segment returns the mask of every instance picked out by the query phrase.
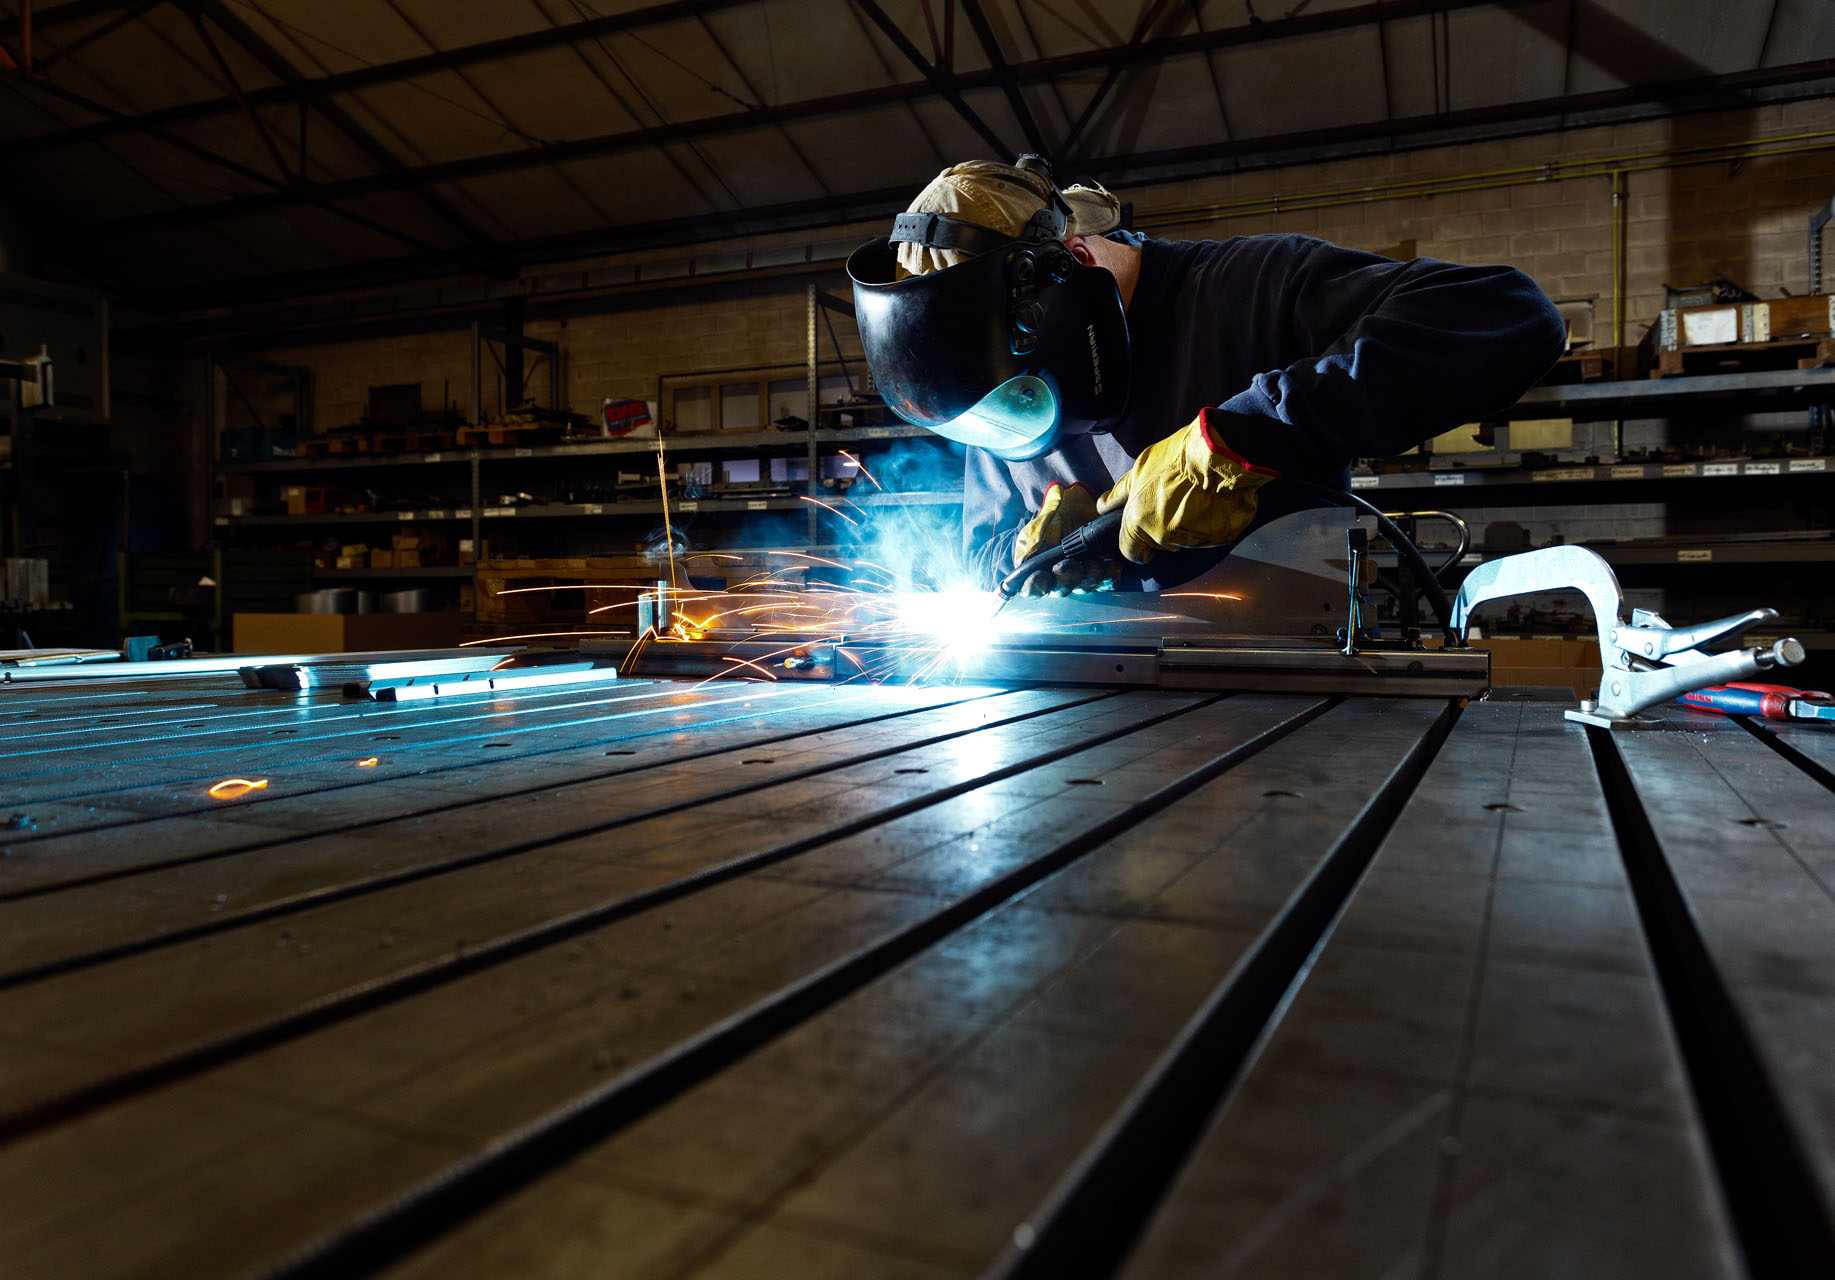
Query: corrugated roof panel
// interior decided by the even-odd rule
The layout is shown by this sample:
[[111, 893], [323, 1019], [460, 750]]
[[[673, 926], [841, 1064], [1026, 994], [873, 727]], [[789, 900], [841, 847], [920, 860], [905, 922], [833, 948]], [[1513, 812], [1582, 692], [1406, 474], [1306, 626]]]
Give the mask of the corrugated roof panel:
[[462, 73], [482, 95], [499, 108], [525, 133], [551, 142], [630, 131], [640, 126], [619, 99], [629, 96], [629, 87], [615, 78], [602, 79], [603, 69], [588, 62], [573, 48], [555, 48], [465, 68]]
[[[467, 236], [420, 195], [411, 190], [382, 193], [338, 202], [340, 207], [432, 246], [442, 248], [459, 248], [473, 243]], [[461, 215], [471, 217], [476, 211], [454, 200]], [[479, 231], [489, 234], [489, 228], [480, 226]]]
[[1764, 66], [1776, 66], [1835, 57], [1835, 6], [1824, 0], [1779, 0], [1769, 45], [1765, 52]]
[[679, 122], [756, 105], [735, 70], [704, 29], [696, 22], [678, 21], [610, 35], [577, 47], [616, 84], [634, 84], [634, 92], [665, 120]]
[[[927, 61], [938, 61], [930, 30], [926, 23], [923, 0], [881, 0], [881, 8]], [[985, 70], [990, 64], [965, 16], [958, 12], [955, 17], [955, 30], [951, 68], [959, 73]], [[869, 20], [862, 23], [870, 39], [891, 65], [902, 70], [911, 65], [874, 22]], [[936, 21], [937, 38], [940, 44], [945, 31], [943, 7], [931, 0], [929, 7]]]
[[387, 5], [368, 0], [237, 0], [234, 12], [305, 75], [335, 74], [424, 54], [428, 45]]
[[723, 185], [746, 207], [814, 200], [825, 194], [818, 181], [775, 128], [759, 128], [697, 140], [693, 147], [718, 175]]
[[[228, 91], [190, 21], [173, 5], [151, 8], [133, 23], [88, 46], [55, 66], [50, 74], [54, 82], [118, 109], [136, 112], [156, 110], [183, 103], [222, 98]], [[241, 85], [256, 89], [274, 83], [274, 78], [246, 55], [219, 27], [207, 24], [209, 32]]]
[[850, 92], [887, 83], [888, 66], [893, 80], [917, 80], [919, 73], [898, 56], [882, 66], [872, 40], [863, 28], [864, 19], [852, 5], [838, 5], [812, 22], [810, 7], [799, 0], [775, 0], [709, 14], [706, 20], [734, 64], [766, 103], [777, 104]]
[[368, 117], [408, 146], [414, 155], [432, 164], [527, 147], [532, 144], [455, 73], [446, 71], [411, 80], [368, 88], [338, 96], [338, 101], [352, 110], [359, 104]]
[[[1270, 136], [1382, 119], [1386, 113], [1381, 53], [1377, 31], [1370, 28], [1332, 32], [1265, 45], [1232, 48], [1215, 56], [1230, 118], [1236, 138]], [[1303, 86], [1304, 92], [1293, 92], [1293, 86]]]
[[1437, 19], [1417, 18], [1385, 24], [1380, 38], [1387, 48], [1387, 92], [1393, 116], [1397, 118], [1413, 118], [1432, 114], [1442, 105], [1437, 102], [1433, 69]]
[[[600, 160], [582, 161], [563, 166], [563, 170], [607, 215], [611, 225], [629, 225], [696, 216], [732, 207], [700, 163], [682, 147], [668, 149], [647, 149]], [[703, 193], [702, 187], [713, 193], [713, 200]]]
[[[996, 155], [990, 147], [949, 104], [939, 99], [932, 98], [913, 102], [912, 107], [943, 155], [945, 165], [976, 159], [994, 159], [1011, 162], [1013, 155]], [[1009, 146], [1018, 146], [1021, 139], [1018, 129], [1013, 127], [1003, 108], [1002, 123], [994, 127], [1007, 129], [1004, 136], [1010, 139]], [[934, 175], [934, 168], [927, 164], [918, 180], [919, 185]], [[924, 152], [914, 144], [908, 148], [915, 161]], [[980, 105], [981, 98], [971, 95], [971, 105]]]
[[1633, 84], [1665, 82], [1752, 68], [1756, 65], [1771, 0], [1719, 0], [1712, 4], [1679, 4], [1672, 0], [1615, 0], [1610, 8], [1600, 5], [1584, 6], [1577, 15], [1572, 92], [1583, 93]]
[[[274, 160], [248, 116], [239, 111], [175, 123], [161, 131], [173, 138], [196, 145], [269, 177], [278, 176]], [[357, 176], [374, 172], [378, 165], [322, 115], [313, 112], [307, 121], [307, 175], [320, 180]], [[298, 168], [300, 115], [296, 107], [272, 107], [258, 111], [285, 166], [290, 170]]]
[[[991, 26], [1000, 36], [1009, 61], [1042, 57], [1053, 57], [1126, 44], [1146, 6], [1139, 0], [1086, 0], [1082, 3], [1041, 5], [1027, 0], [1022, 9], [1019, 0], [993, 0], [985, 5]], [[961, 15], [957, 15], [957, 47], [966, 39], [972, 43], [975, 35]]]
[[1507, 10], [1475, 9], [1449, 14], [1445, 28], [1451, 109], [1456, 110], [1560, 96], [1567, 64], [1567, 17], [1577, 9], [1567, 0], [1545, 0]]
[[592, 203], [554, 169], [546, 166], [505, 174], [487, 175], [439, 186], [439, 191], [456, 191], [469, 198], [473, 205], [488, 211], [494, 221], [505, 228], [511, 240], [533, 239], [590, 229], [603, 224], [606, 218]]
[[830, 190], [839, 193], [873, 190], [905, 184], [916, 170], [928, 174], [951, 160], [940, 161], [916, 125], [910, 109], [902, 105], [864, 113], [799, 122], [787, 130]]
[[[1122, 72], [1086, 129], [1085, 138], [1097, 154], [1108, 155], [1186, 147], [1222, 140], [1227, 137], [1218, 101], [1219, 81], [1214, 84], [1205, 57], [1189, 56]], [[1076, 100], [1075, 108], [1079, 116], [1087, 107], [1088, 93]]]
[[396, 257], [415, 252], [410, 246], [321, 209], [308, 207], [246, 216], [216, 224], [213, 232], [226, 235], [264, 266], [264, 273], [280, 274], [324, 269], [384, 257]]
[[[544, 13], [526, 0], [479, 4], [454, 3], [450, 0], [393, 0], [394, 5], [440, 49], [446, 50], [546, 29], [554, 25]], [[589, 15], [608, 12], [615, 7], [601, 3], [584, 5]]]

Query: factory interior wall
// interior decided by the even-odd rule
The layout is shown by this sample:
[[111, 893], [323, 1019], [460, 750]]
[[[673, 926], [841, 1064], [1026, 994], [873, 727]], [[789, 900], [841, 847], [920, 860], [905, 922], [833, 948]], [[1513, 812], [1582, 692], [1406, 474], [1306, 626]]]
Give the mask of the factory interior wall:
[[[1610, 177], [1549, 178], [1541, 167], [1584, 161], [1625, 168], [1625, 342], [1634, 344], [1664, 303], [1664, 284], [1687, 285], [1721, 274], [1766, 297], [1807, 292], [1807, 219], [1835, 193], [1835, 147], [1835, 108], [1833, 98], [1250, 171], [1221, 177], [1121, 189], [1142, 228], [1168, 238], [1214, 238], [1271, 232], [1312, 234], [1356, 249], [1408, 252], [1455, 261], [1508, 263], [1524, 269], [1557, 301], [1592, 300], [1595, 345], [1612, 343], [1614, 213]], [[801, 363], [805, 358], [805, 288], [810, 282], [839, 295], [847, 289], [840, 261], [799, 274], [722, 280], [564, 300], [529, 299], [526, 331], [562, 344], [563, 396], [574, 410], [591, 413], [604, 397], [654, 399], [663, 377]], [[420, 380], [423, 404], [469, 407], [469, 316], [429, 317], [420, 331], [345, 339], [322, 333], [282, 345], [245, 344], [258, 357], [314, 369], [314, 423], [323, 428], [360, 418], [370, 385]], [[1693, 532], [1696, 514], [1649, 502], [1598, 509], [1515, 508], [1471, 511], [1479, 539], [1493, 520], [1522, 526], [1537, 541]], [[1793, 154], [1665, 167], [1662, 156], [1756, 139], [1795, 138]], [[1625, 426], [1626, 445], [1664, 443], [1668, 423], [1632, 423]], [[681, 248], [540, 268], [541, 273], [685, 254]], [[1483, 188], [1385, 199], [1397, 185], [1423, 182]], [[1274, 198], [1289, 202], [1341, 192], [1336, 207], [1272, 211]], [[820, 233], [828, 245], [883, 233], [876, 223]], [[808, 233], [714, 246], [722, 251], [810, 240]], [[498, 369], [485, 358], [484, 401], [494, 406], [501, 390]], [[1799, 512], [1746, 513], [1752, 526], [1798, 521]], [[526, 386], [545, 398], [545, 370], [531, 362]], [[837, 327], [848, 355], [859, 351], [850, 325]], [[1583, 423], [1574, 440], [1581, 454], [1593, 438]], [[206, 528], [201, 509], [192, 528]]]
[[[1177, 238], [1213, 238], [1270, 232], [1312, 234], [1347, 246], [1381, 251], [1413, 242], [1418, 254], [1454, 261], [1510, 263], [1528, 272], [1557, 300], [1594, 299], [1596, 341], [1611, 341], [1613, 211], [1609, 176], [1554, 180], [1404, 199], [1371, 199], [1323, 209], [1220, 217], [1203, 206], [1516, 170], [1552, 163], [1668, 152], [1747, 139], [1835, 130], [1835, 99], [1820, 100], [1294, 166], [1120, 191], [1153, 234]], [[1835, 195], [1835, 148], [1734, 162], [1627, 173], [1626, 342], [1634, 342], [1662, 305], [1664, 284], [1688, 284], [1721, 273], [1767, 297], [1807, 291], [1807, 216]], [[603, 296], [590, 312], [559, 318], [531, 300], [527, 332], [564, 343], [565, 396], [576, 410], [592, 410], [602, 397], [653, 397], [659, 376], [802, 362], [805, 343], [804, 278], [787, 278]], [[318, 425], [354, 421], [363, 410], [368, 385], [420, 378], [424, 404], [468, 404], [469, 342], [465, 328], [448, 317], [421, 333], [268, 347], [261, 357], [314, 368]], [[812, 278], [836, 292], [845, 291], [845, 276], [839, 262]], [[486, 360], [486, 400], [494, 399], [496, 369]]]

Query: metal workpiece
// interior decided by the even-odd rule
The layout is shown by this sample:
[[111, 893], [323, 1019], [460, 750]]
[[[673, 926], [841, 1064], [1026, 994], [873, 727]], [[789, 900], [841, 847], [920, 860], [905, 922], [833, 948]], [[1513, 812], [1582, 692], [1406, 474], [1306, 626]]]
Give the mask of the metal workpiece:
[[1718, 653], [1704, 652], [1702, 646], [1735, 639], [1756, 625], [1777, 618], [1776, 610], [1761, 608], [1690, 627], [1676, 628], [1656, 613], [1640, 609], [1627, 612], [1621, 588], [1610, 565], [1595, 552], [1575, 545], [1535, 550], [1483, 563], [1467, 576], [1454, 602], [1453, 630], [1463, 639], [1475, 608], [1489, 601], [1548, 591], [1575, 590], [1585, 595], [1593, 609], [1603, 664], [1596, 697], [1567, 712], [1567, 719], [1615, 730], [1656, 727], [1663, 721], [1640, 713], [1695, 689], [1740, 680], [1759, 672], [1803, 663], [1806, 651], [1796, 638], [1785, 638], [1768, 645]]

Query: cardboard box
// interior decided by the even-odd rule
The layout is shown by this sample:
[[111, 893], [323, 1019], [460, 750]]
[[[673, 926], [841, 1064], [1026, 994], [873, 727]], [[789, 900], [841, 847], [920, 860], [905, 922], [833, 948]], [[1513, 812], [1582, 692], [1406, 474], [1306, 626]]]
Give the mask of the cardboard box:
[[457, 647], [468, 615], [456, 612], [341, 614], [235, 613], [232, 622], [233, 652], [287, 654], [357, 652], [402, 649], [432, 649]]
[[398, 549], [393, 552], [394, 567], [401, 568], [420, 567], [422, 563], [421, 551], [413, 549]]
[[1597, 640], [1588, 638], [1557, 636], [1504, 636], [1471, 640], [1472, 647], [1487, 650], [1492, 654], [1492, 687], [1515, 685], [1566, 688], [1578, 699], [1592, 696], [1600, 678], [1601, 662]]
[[375, 549], [370, 552], [370, 568], [387, 568], [394, 567], [396, 563], [395, 554], [392, 550]]

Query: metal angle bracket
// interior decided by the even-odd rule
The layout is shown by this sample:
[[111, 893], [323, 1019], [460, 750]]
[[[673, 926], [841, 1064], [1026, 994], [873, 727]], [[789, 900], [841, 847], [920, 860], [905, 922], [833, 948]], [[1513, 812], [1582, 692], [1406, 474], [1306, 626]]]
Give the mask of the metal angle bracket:
[[1633, 609], [1627, 617], [1623, 593], [1609, 564], [1595, 552], [1578, 546], [1555, 546], [1484, 562], [1468, 574], [1453, 604], [1452, 630], [1463, 639], [1474, 608], [1488, 601], [1553, 590], [1577, 590], [1586, 595], [1594, 611], [1603, 666], [1596, 696], [1565, 712], [1568, 719], [1613, 730], [1657, 727], [1664, 721], [1641, 712], [1693, 690], [1744, 679], [1764, 670], [1803, 663], [1806, 651], [1798, 640], [1786, 637], [1772, 644], [1716, 653], [1702, 652], [1702, 645], [1739, 636], [1753, 626], [1777, 618], [1777, 611], [1765, 607], [1690, 627], [1675, 628], [1653, 611]]

